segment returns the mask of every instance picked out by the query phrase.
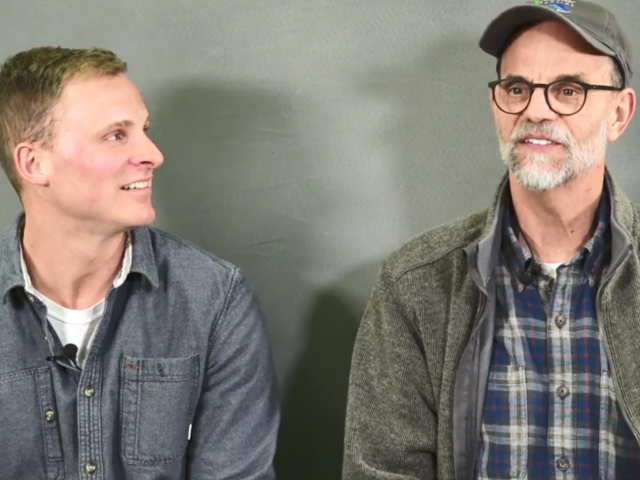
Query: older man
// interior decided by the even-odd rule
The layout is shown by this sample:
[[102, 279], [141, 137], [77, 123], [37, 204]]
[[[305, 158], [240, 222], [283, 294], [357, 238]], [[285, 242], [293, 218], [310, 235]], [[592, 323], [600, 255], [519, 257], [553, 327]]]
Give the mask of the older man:
[[343, 476], [344, 480], [637, 478], [640, 467], [640, 208], [625, 197], [606, 168], [606, 146], [623, 135], [634, 113], [636, 97], [631, 85], [629, 43], [612, 13], [601, 6], [582, 0], [536, 1], [505, 10], [487, 27], [479, 46], [498, 60], [498, 80], [490, 82], [490, 101], [497, 127], [502, 157], [508, 168], [492, 208], [429, 231], [410, 241], [385, 260], [357, 336], [350, 383]]

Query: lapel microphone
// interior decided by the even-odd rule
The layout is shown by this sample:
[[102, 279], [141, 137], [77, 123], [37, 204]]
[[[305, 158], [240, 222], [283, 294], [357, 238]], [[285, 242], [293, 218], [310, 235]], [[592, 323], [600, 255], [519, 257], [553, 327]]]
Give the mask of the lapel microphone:
[[62, 353], [61, 355], [56, 355], [47, 357], [47, 361], [63, 360], [69, 360], [76, 368], [80, 369], [77, 363], [77, 358], [78, 348], [74, 343], [70, 343], [63, 346]]

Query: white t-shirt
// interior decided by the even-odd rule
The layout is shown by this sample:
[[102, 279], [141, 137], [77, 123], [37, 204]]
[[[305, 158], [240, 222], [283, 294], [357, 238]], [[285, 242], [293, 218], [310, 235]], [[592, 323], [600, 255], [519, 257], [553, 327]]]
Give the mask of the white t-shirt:
[[[31, 282], [21, 249], [21, 259], [26, 291], [40, 299], [47, 308], [47, 319], [59, 338], [63, 346], [72, 343], [78, 347], [77, 361], [78, 365], [83, 365], [98, 326], [103, 316], [105, 308], [105, 298], [90, 308], [82, 310], [74, 310], [63, 307], [49, 299], [35, 289]], [[114, 289], [118, 287], [124, 282], [131, 268], [132, 250], [130, 235], [128, 235], [122, 267], [113, 282]]]
[[541, 261], [541, 266], [544, 272], [545, 273], [549, 276], [555, 280], [557, 275], [557, 270], [559, 266], [563, 265], [564, 262], [552, 263], [542, 263]]

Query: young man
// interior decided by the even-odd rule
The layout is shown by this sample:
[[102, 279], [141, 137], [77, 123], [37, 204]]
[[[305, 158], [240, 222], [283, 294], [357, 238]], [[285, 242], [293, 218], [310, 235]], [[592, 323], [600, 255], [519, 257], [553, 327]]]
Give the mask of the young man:
[[592, 479], [637, 478], [640, 465], [640, 208], [625, 197], [605, 167], [606, 147], [622, 135], [634, 114], [636, 97], [630, 86], [629, 44], [613, 15], [601, 6], [582, 0], [535, 1], [503, 11], [487, 28], [480, 42], [481, 48], [498, 59], [498, 80], [489, 83], [491, 104], [499, 135], [500, 151], [508, 169], [491, 208], [424, 233], [386, 258], [357, 336], [348, 403], [344, 480]]
[[155, 215], [151, 200], [153, 174], [163, 161], [162, 154], [147, 135], [150, 117], [138, 90], [126, 75], [126, 64], [111, 52], [100, 49], [71, 49], [43, 47], [23, 52], [8, 59], [0, 68], [0, 162], [21, 200], [25, 211], [3, 232], [0, 250], [0, 480], [56, 479], [149, 480], [160, 479], [273, 480], [272, 464], [279, 421], [277, 387], [266, 331], [255, 293], [237, 268], [179, 239], [150, 227]]

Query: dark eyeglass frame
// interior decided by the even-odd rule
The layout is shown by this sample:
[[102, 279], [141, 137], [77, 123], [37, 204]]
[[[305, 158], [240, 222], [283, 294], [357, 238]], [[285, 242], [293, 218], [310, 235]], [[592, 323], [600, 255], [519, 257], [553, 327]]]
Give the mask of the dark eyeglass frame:
[[[523, 113], [529, 106], [536, 88], [542, 88], [544, 91], [544, 97], [550, 109], [557, 114], [563, 116], [571, 116], [580, 112], [586, 103], [589, 90], [614, 91], [623, 91], [624, 87], [617, 87], [609, 85], [599, 85], [589, 84], [574, 78], [562, 78], [549, 83], [533, 83], [521, 78], [505, 78], [488, 82], [488, 87], [491, 89], [493, 98], [496, 105], [502, 112], [512, 115], [518, 115]], [[581, 86], [584, 90], [584, 99], [580, 108], [573, 113], [568, 114], [559, 112], [553, 108], [549, 100], [548, 94], [549, 90], [552, 86], [561, 83], [572, 83]], [[526, 104], [520, 111], [512, 112], [504, 110], [496, 100], [495, 88], [501, 84], [507, 82], [512, 82], [527, 85], [530, 93], [529, 98]]]

